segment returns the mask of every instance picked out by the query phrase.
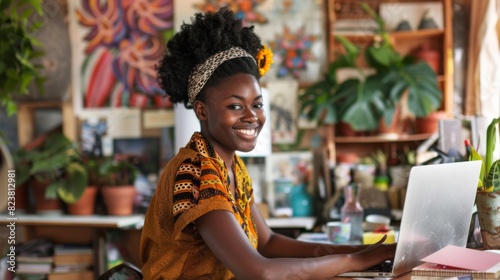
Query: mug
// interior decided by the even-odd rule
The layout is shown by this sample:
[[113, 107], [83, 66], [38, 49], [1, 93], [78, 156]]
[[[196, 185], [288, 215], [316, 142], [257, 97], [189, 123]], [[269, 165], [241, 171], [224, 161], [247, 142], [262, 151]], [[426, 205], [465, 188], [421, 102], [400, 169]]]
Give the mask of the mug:
[[335, 222], [328, 222], [326, 225], [326, 230], [327, 236], [329, 241], [336, 244], [344, 244], [349, 242], [350, 235], [351, 229], [351, 224], [349, 223]]

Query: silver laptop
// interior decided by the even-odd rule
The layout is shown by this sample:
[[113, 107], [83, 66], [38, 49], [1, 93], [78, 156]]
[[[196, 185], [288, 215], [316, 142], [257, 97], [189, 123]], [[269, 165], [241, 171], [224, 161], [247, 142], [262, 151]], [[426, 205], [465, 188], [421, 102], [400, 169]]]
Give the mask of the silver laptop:
[[449, 163], [432, 165], [416, 166], [412, 168], [410, 174], [394, 260], [392, 262], [392, 271], [385, 272], [381, 271], [372, 271], [350, 272], [340, 275], [351, 277], [371, 277], [390, 278], [400, 276], [411, 271], [413, 267], [419, 265], [421, 259], [448, 245], [465, 247], [468, 235], [481, 165], [481, 161], [466, 161], [468, 162]]

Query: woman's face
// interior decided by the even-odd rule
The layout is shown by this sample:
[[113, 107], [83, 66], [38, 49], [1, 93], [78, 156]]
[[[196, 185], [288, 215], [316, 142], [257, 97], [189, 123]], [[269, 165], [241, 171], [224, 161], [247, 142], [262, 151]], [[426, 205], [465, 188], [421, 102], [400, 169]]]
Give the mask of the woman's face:
[[225, 160], [230, 160], [236, 150], [247, 152], [253, 150], [256, 144], [258, 136], [266, 120], [263, 103], [263, 99], [258, 81], [252, 75], [239, 73], [226, 79], [218, 85], [206, 89], [205, 95], [206, 99], [205, 103], [198, 101], [195, 102], [195, 111], [201, 122], [201, 131], [205, 138], [210, 141], [217, 153]]

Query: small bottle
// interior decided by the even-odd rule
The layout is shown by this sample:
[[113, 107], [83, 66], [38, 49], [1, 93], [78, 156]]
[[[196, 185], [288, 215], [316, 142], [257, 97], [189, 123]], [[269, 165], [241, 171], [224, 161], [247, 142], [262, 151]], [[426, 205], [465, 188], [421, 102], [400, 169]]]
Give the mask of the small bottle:
[[345, 200], [344, 204], [341, 209], [341, 221], [344, 223], [350, 223], [351, 225], [350, 244], [362, 244], [363, 230], [362, 224], [364, 215], [363, 209], [359, 202], [359, 197], [360, 189], [359, 184], [352, 182], [350, 184], [344, 187], [344, 194]]

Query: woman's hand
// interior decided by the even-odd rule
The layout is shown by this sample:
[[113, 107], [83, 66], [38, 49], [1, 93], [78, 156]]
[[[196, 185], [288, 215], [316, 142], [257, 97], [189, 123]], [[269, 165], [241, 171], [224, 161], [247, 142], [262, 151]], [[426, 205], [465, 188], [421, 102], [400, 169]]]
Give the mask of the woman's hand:
[[387, 260], [393, 259], [395, 254], [396, 244], [382, 244], [387, 239], [387, 235], [384, 235], [384, 237], [376, 243], [365, 248], [357, 252], [347, 255], [352, 259], [354, 266], [353, 271], [360, 271], [371, 267], [381, 263]]

